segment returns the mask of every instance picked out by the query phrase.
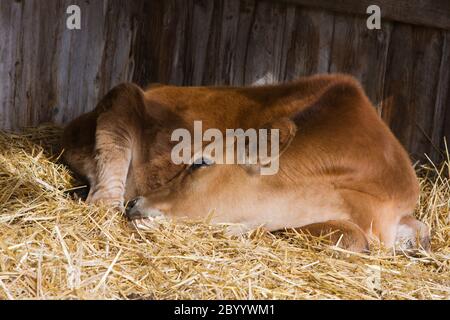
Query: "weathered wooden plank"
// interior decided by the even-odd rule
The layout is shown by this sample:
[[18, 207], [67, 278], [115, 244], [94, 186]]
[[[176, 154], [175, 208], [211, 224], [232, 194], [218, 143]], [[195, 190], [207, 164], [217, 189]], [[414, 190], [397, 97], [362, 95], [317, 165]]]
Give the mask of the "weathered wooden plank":
[[334, 15], [329, 13], [315, 10], [302, 8], [295, 8], [294, 15], [287, 18], [288, 30], [289, 30], [285, 46], [287, 46], [286, 63], [284, 73], [284, 80], [292, 80], [301, 76], [305, 76], [320, 73], [327, 73], [329, 70], [331, 47], [333, 35]]
[[389, 43], [392, 26], [390, 22], [385, 22], [381, 30], [369, 30], [366, 26], [365, 19], [357, 16], [352, 16], [336, 14], [335, 19], [330, 62], [329, 72], [338, 72], [351, 74], [361, 81], [369, 98], [377, 107], [381, 103], [383, 96], [383, 85], [385, 76]]
[[[435, 146], [440, 147], [440, 150], [445, 150], [444, 140], [444, 136], [449, 147], [450, 145], [450, 32], [448, 31], [443, 33], [443, 38], [442, 55], [439, 73], [439, 82], [436, 97], [435, 113], [433, 121], [433, 125], [432, 140]], [[432, 159], [440, 160], [446, 156], [434, 148], [433, 152], [431, 154]]]
[[256, 4], [254, 0], [243, 0], [240, 2], [239, 15], [239, 19], [237, 29], [237, 34], [236, 41], [234, 45], [234, 53], [232, 63], [232, 79], [231, 83], [235, 85], [243, 85], [245, 80], [245, 68], [247, 60], [248, 44], [255, 14], [255, 8]]
[[[9, 116], [10, 116], [9, 123], [11, 127], [21, 125], [16, 122], [24, 123], [28, 122], [28, 107], [26, 104], [26, 96], [27, 94], [25, 84], [23, 79], [27, 69], [26, 65], [23, 58], [23, 43], [30, 41], [30, 32], [25, 33], [23, 30], [23, 23], [30, 23], [30, 18], [26, 18], [26, 12], [24, 7], [24, 3], [12, 3], [11, 31], [12, 57], [11, 62], [13, 63], [10, 70], [12, 78], [12, 84], [10, 96], [12, 104], [16, 108], [11, 108]], [[32, 43], [30, 43], [27, 52], [34, 50]], [[28, 68], [32, 65], [29, 63]], [[33, 24], [31, 28], [35, 27]]]
[[342, 0], [338, 1], [332, 0], [264, 0], [271, 2], [281, 2], [314, 7], [344, 13], [351, 13], [365, 15], [367, 7], [371, 5], [378, 5], [381, 9], [383, 19], [396, 21], [423, 26], [434, 27], [450, 30], [450, 1], [446, 0], [356, 0]]
[[[174, 55], [176, 51], [177, 40], [177, 25], [180, 21], [176, 0], [169, 0], [164, 2], [163, 1], [162, 13], [163, 11], [162, 23], [162, 27], [155, 30], [155, 32], [161, 31], [160, 34], [155, 35], [155, 43], [159, 43], [159, 47], [158, 54], [156, 55], [159, 59], [158, 63], [153, 64], [153, 69], [158, 73], [156, 82], [167, 83], [171, 83], [171, 76], [173, 67], [175, 63]], [[162, 12], [159, 11], [149, 11], [146, 19], [151, 20], [153, 19], [153, 12], [156, 16]], [[144, 59], [147, 59], [147, 54], [143, 53], [142, 58], [138, 60], [139, 64], [145, 63]], [[142, 33], [144, 37], [148, 34], [153, 33], [143, 29]], [[156, 47], [152, 47], [149, 52], [158, 48]], [[137, 41], [141, 42], [142, 40]]]
[[163, 33], [164, 21], [164, 1], [144, 1], [139, 9], [138, 7], [139, 12], [136, 18], [136, 27], [137, 31], [136, 38], [133, 49], [134, 54], [133, 55], [135, 62], [133, 81], [141, 86], [146, 86], [150, 83], [160, 81], [159, 71], [160, 73], [160, 55], [162, 42], [160, 37]]
[[[11, 43], [14, 48], [13, 59], [13, 79], [14, 86], [11, 93], [14, 107], [9, 114], [10, 118], [9, 121], [11, 128], [25, 126], [28, 124], [40, 122], [51, 118], [53, 108], [55, 101], [53, 88], [49, 88], [53, 84], [51, 63], [53, 55], [51, 49], [52, 42], [50, 39], [55, 36], [55, 26], [48, 21], [56, 16], [56, 3], [50, 3], [44, 12], [38, 1], [27, 1], [12, 4], [13, 10], [21, 18], [13, 22], [11, 31], [14, 35]], [[34, 63], [31, 61], [39, 61], [39, 63]]]
[[414, 159], [424, 159], [424, 153], [430, 154], [432, 150], [432, 130], [439, 71], [442, 53], [442, 36], [440, 31], [398, 24], [394, 26], [391, 37], [385, 86], [384, 99], [382, 105], [382, 116], [402, 143], [411, 153]]
[[286, 6], [274, 5], [267, 2], [257, 2], [256, 5], [254, 18], [251, 25], [251, 32], [247, 44], [244, 83], [248, 85], [259, 85], [269, 83], [279, 82], [281, 55], [284, 39], [284, 33], [286, 10]]
[[110, 0], [104, 3], [106, 11], [105, 18], [105, 27], [103, 37], [104, 44], [101, 71], [101, 77], [99, 94], [102, 96], [114, 86], [125, 81], [132, 81], [135, 66], [135, 62], [132, 54], [135, 44], [137, 31], [136, 29], [137, 23], [136, 19], [142, 0], [127, 1], [117, 0]]
[[[87, 3], [82, 1], [73, 3], [80, 6], [82, 14], [82, 21], [81, 30], [67, 30], [65, 26], [65, 21], [61, 19], [59, 23], [58, 37], [60, 42], [57, 44], [56, 63], [58, 72], [57, 77], [57, 81], [58, 103], [57, 107], [59, 112], [55, 116], [55, 121], [59, 123], [64, 123], [82, 113], [92, 109], [95, 105], [101, 86], [97, 77], [102, 63], [104, 48], [104, 39], [103, 41], [106, 10], [101, 2], [97, 2]], [[65, 13], [65, 9], [70, 4], [68, 0], [61, 7], [61, 11]]]
[[235, 67], [233, 64], [238, 48], [236, 46], [238, 33], [243, 32], [238, 28], [240, 17], [239, 13], [241, 5], [239, 1], [223, 1], [223, 7], [221, 33], [220, 46], [218, 56], [218, 62], [216, 68], [215, 85], [230, 85], [233, 81], [235, 71]]
[[1, 83], [0, 88], [0, 128], [10, 129], [12, 127], [11, 118], [11, 107], [13, 104], [12, 89], [14, 85], [13, 78], [15, 62], [14, 55], [13, 34], [12, 35], [13, 25], [14, 20], [13, 13], [13, 2], [9, 1], [0, 1], [0, 43], [3, 45], [0, 45], [0, 79]]
[[220, 0], [216, 1], [206, 1], [206, 3], [202, 3], [202, 7], [209, 10], [201, 15], [195, 15], [194, 19], [198, 21], [204, 21], [194, 25], [199, 31], [193, 30], [195, 34], [201, 35], [203, 45], [200, 46], [200, 55], [195, 54], [191, 58], [196, 61], [197, 65], [195, 69], [195, 75], [197, 75], [197, 79], [194, 78], [194, 84], [199, 85], [212, 85], [217, 84], [219, 69], [220, 47], [222, 27], [224, 1]]
[[[183, 26], [184, 38], [184, 42], [179, 53], [183, 66], [183, 76], [182, 83], [185, 85], [190, 85], [194, 84], [194, 78], [197, 82], [197, 84], [201, 84], [202, 73], [204, 65], [208, 35], [204, 30], [208, 31], [211, 16], [212, 2], [206, 3], [194, 0], [186, 3], [185, 11], [184, 15], [186, 20]], [[194, 59], [196, 55], [200, 56], [198, 60]]]
[[185, 85], [189, 83], [189, 77], [188, 66], [186, 58], [186, 53], [189, 42], [190, 29], [192, 18], [193, 0], [183, 1], [171, 0], [165, 4], [164, 24], [162, 38], [161, 52], [160, 54], [162, 67], [160, 75], [162, 83], [167, 83], [181, 85]]

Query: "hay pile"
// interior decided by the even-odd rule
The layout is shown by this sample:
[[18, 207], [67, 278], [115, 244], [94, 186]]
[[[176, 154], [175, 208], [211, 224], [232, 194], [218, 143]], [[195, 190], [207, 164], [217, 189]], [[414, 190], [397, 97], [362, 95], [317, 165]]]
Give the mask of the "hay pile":
[[71, 298], [90, 299], [137, 299], [330, 299], [450, 299], [450, 227], [449, 223], [450, 197], [449, 162], [440, 168], [424, 167], [420, 169], [422, 193], [416, 215], [433, 228], [432, 254], [422, 253], [412, 257], [391, 253], [382, 248], [373, 247], [370, 255], [349, 254], [318, 239], [308, 241], [300, 234], [288, 233], [276, 236], [258, 230], [247, 236], [231, 238], [225, 236], [223, 228], [199, 223], [179, 224], [164, 222], [155, 230], [135, 233], [121, 214], [101, 207], [91, 207], [74, 200], [64, 192], [77, 184], [66, 167], [57, 163], [58, 150], [50, 147], [56, 144], [60, 131], [56, 128], [48, 126], [29, 130], [20, 135], [0, 133], [0, 299], [67, 299]]

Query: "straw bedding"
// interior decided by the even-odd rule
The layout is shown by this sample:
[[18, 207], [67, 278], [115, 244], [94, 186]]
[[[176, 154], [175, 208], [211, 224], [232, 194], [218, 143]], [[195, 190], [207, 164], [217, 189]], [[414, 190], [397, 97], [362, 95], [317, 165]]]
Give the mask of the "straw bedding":
[[274, 235], [258, 230], [242, 237], [227, 237], [222, 226], [210, 226], [203, 222], [182, 223], [162, 222], [153, 230], [137, 232], [120, 213], [100, 207], [87, 206], [82, 201], [73, 199], [66, 191], [79, 184], [66, 167], [58, 162], [59, 151], [56, 146], [61, 130], [52, 126], [45, 126], [35, 129], [29, 129], [18, 135], [0, 131], [0, 299], [450, 299], [450, 227], [449, 223], [450, 197], [449, 162], [437, 167], [431, 165], [418, 168], [422, 190], [416, 215], [433, 228], [432, 253], [419, 252], [414, 255], [390, 252], [373, 243], [371, 255], [353, 254], [329, 245], [322, 239], [308, 239], [292, 231]]

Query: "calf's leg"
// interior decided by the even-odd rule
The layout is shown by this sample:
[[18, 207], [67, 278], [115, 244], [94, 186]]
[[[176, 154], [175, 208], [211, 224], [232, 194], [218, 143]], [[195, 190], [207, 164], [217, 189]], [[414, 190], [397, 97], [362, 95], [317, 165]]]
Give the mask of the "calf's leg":
[[98, 115], [95, 137], [95, 160], [96, 164], [95, 185], [90, 191], [87, 201], [89, 203], [102, 203], [123, 209], [124, 198], [127, 178], [132, 158], [132, 154], [133, 142], [136, 138], [139, 128], [139, 119], [145, 107], [142, 91], [137, 87], [131, 84], [123, 84], [116, 87], [105, 96], [96, 108]]
[[96, 173], [95, 178], [96, 183], [90, 191], [87, 201], [89, 203], [102, 203], [116, 207], [123, 208], [124, 197], [127, 177], [131, 159], [131, 143], [119, 128], [115, 126], [114, 117], [114, 113], [105, 113], [99, 117], [97, 126], [95, 150]]
[[369, 250], [369, 244], [366, 236], [362, 229], [353, 222], [346, 220], [332, 220], [321, 223], [316, 223], [294, 229], [302, 233], [316, 237], [324, 237], [332, 243], [344, 249], [355, 252], [364, 252]]

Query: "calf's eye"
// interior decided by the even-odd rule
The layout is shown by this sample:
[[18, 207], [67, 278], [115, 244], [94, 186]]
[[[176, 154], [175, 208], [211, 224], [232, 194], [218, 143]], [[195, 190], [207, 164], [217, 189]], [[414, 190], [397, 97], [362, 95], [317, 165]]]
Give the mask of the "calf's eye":
[[212, 160], [204, 157], [202, 157], [200, 161], [200, 159], [198, 159], [190, 166], [190, 170], [193, 171], [204, 167], [213, 165], [214, 163]]

